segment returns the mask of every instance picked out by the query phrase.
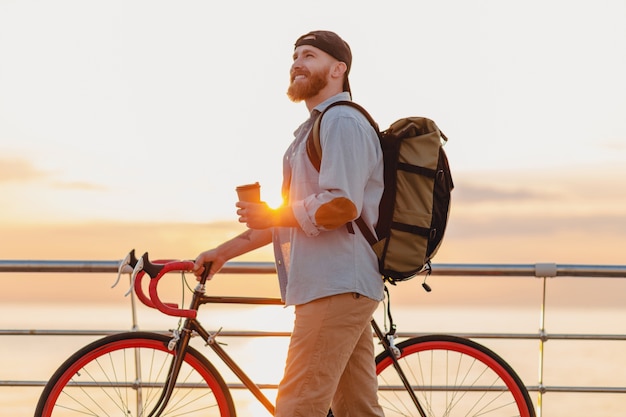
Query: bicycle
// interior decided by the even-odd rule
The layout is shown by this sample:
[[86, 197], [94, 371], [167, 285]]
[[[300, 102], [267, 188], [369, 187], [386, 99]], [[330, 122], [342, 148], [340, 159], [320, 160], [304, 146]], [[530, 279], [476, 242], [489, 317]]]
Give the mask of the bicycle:
[[[194, 289], [189, 309], [178, 308], [177, 304], [161, 302], [158, 292], [158, 283], [168, 272], [190, 272], [193, 266], [193, 261], [150, 261], [147, 253], [137, 260], [133, 249], [120, 264], [118, 280], [125, 265], [133, 267], [131, 289], [143, 303], [168, 315], [181, 318], [181, 327], [170, 334], [136, 331], [110, 335], [89, 344], [76, 352], [61, 365], [44, 388], [37, 405], [35, 417], [53, 417], [81, 415], [102, 416], [208, 416], [231, 417], [236, 415], [236, 409], [228, 386], [213, 364], [189, 343], [192, 336], [200, 336], [270, 414], [274, 416], [274, 405], [228, 354], [217, 340], [219, 332], [209, 333], [197, 319], [199, 306], [210, 303], [283, 304], [279, 299], [244, 297], [214, 297], [205, 295], [207, 277], [203, 274]], [[450, 335], [430, 335], [411, 338], [395, 344], [395, 328], [385, 334], [372, 318], [372, 331], [384, 349], [376, 356], [376, 369], [379, 380], [379, 401], [387, 417], [398, 416], [442, 417], [475, 416], [497, 417], [504, 416], [535, 417], [534, 407], [525, 386], [514, 370], [499, 356], [489, 349], [471, 340]], [[143, 292], [141, 280], [146, 273], [150, 278], [149, 297]]]

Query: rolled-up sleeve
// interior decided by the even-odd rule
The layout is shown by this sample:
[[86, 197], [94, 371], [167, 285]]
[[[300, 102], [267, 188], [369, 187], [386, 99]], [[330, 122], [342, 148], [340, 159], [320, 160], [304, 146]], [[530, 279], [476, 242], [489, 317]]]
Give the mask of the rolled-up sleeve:
[[313, 222], [312, 218], [307, 211], [304, 204], [303, 200], [296, 201], [292, 203], [292, 209], [295, 217], [297, 221], [304, 233], [308, 236], [315, 236], [319, 234], [320, 230], [317, 225]]
[[[321, 232], [335, 229], [357, 218], [360, 214], [363, 204], [365, 188], [374, 168], [382, 155], [376, 134], [365, 118], [357, 110], [341, 105], [330, 110], [323, 118], [320, 131], [322, 150], [322, 160], [319, 174], [315, 171], [309, 185], [312, 192], [305, 195], [298, 193], [303, 199], [292, 201], [294, 215], [306, 235], [315, 236]], [[302, 184], [292, 184], [292, 187], [301, 188]], [[311, 165], [307, 159], [301, 163]]]

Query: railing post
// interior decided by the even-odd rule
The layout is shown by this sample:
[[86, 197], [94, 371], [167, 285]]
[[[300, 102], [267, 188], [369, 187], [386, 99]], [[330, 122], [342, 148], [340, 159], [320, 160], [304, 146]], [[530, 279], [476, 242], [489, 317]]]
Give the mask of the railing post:
[[537, 412], [537, 417], [542, 417], [542, 402], [544, 390], [544, 383], [543, 379], [544, 371], [544, 345], [546, 341], [545, 321], [546, 291], [546, 286], [547, 278], [542, 276], [542, 299], [540, 315], [539, 332], [540, 336], [539, 341], [539, 355], [538, 378], [538, 389]]
[[538, 390], [537, 417], [542, 417], [542, 402], [545, 389], [543, 378], [544, 376], [544, 346], [547, 341], [547, 335], [545, 327], [546, 309], [547, 277], [557, 277], [557, 268], [556, 264], [548, 263], [537, 263], [535, 266], [535, 276], [542, 279], [542, 298], [540, 314], [539, 335], [540, 333], [539, 343]]

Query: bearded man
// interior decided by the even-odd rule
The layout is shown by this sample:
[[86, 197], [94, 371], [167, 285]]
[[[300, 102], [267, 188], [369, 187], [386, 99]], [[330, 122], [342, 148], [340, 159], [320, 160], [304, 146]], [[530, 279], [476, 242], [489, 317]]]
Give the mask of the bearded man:
[[378, 403], [372, 332], [369, 323], [383, 296], [383, 282], [379, 273], [376, 255], [358, 228], [351, 227], [351, 222], [361, 216], [372, 231], [375, 227], [384, 184], [382, 154], [376, 133], [363, 114], [350, 106], [335, 106], [325, 114], [320, 127], [320, 136], [323, 157], [319, 171], [311, 164], [306, 149], [306, 141], [315, 119], [329, 104], [342, 100], [352, 100], [348, 76], [353, 61], [349, 45], [334, 32], [314, 31], [299, 37], [295, 44], [287, 95], [294, 102], [304, 101], [310, 116], [295, 132], [295, 138], [285, 153], [283, 160], [283, 206], [273, 210], [264, 203], [237, 202], [239, 221], [249, 227], [245, 233], [197, 255], [194, 273], [199, 276], [205, 263], [212, 262], [209, 279], [230, 259], [273, 242], [281, 294], [285, 304], [294, 306], [295, 318], [284, 374], [278, 388], [275, 417], [326, 417], [330, 406], [335, 417], [354, 416], [365, 417], [384, 415]]

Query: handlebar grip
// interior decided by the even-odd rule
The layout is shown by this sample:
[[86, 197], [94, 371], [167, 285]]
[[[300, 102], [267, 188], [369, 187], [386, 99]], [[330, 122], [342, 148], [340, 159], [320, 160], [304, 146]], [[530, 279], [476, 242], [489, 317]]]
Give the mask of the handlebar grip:
[[180, 309], [172, 306], [172, 304], [162, 302], [159, 297], [157, 288], [160, 280], [167, 272], [178, 271], [182, 271], [189, 272], [193, 270], [194, 262], [192, 261], [172, 261], [163, 265], [163, 267], [156, 276], [151, 279], [149, 287], [149, 293], [152, 304], [161, 312], [168, 315], [177, 317], [196, 318], [197, 314], [197, 310]]
[[205, 285], [212, 266], [212, 262], [207, 262], [203, 264], [204, 269], [200, 277], [199, 282], [203, 285]]

